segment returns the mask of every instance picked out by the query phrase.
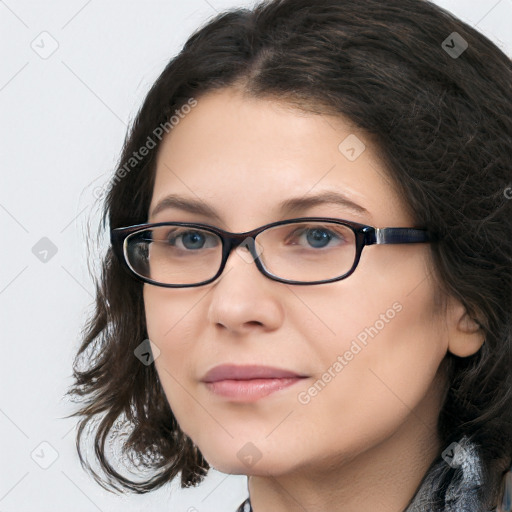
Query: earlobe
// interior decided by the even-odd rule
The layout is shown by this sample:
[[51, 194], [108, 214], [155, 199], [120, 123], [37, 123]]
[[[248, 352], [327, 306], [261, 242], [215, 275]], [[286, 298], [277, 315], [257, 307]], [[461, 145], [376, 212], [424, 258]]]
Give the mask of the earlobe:
[[453, 308], [451, 313], [452, 317], [449, 326], [449, 338], [448, 351], [459, 357], [467, 357], [475, 354], [482, 346], [485, 341], [485, 337], [484, 332], [480, 324], [475, 320], [471, 318], [464, 307], [461, 303], [457, 303]]

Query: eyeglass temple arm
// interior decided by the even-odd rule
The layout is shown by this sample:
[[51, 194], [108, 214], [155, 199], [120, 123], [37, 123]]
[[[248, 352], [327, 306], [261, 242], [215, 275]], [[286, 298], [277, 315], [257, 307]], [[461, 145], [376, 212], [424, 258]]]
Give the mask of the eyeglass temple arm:
[[427, 242], [436, 240], [436, 237], [431, 233], [424, 229], [408, 228], [375, 228], [375, 229], [366, 233], [366, 245], [379, 244], [392, 244], [415, 243]]

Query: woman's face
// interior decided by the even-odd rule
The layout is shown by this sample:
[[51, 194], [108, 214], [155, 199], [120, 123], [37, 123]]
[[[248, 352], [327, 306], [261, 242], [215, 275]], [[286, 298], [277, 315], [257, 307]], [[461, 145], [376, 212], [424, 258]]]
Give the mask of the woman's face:
[[[405, 429], [433, 429], [439, 408], [439, 388], [434, 386], [436, 372], [448, 348], [447, 327], [434, 305], [434, 287], [427, 265], [429, 244], [366, 246], [356, 271], [343, 281], [309, 286], [283, 284], [264, 277], [246, 253], [232, 252], [221, 277], [206, 286], [176, 289], [144, 285], [144, 298], [149, 338], [161, 351], [155, 363], [165, 394], [183, 431], [194, 441], [210, 464], [223, 472], [247, 474], [283, 474], [300, 468], [325, 467], [347, 461]], [[304, 114], [270, 101], [250, 99], [231, 89], [205, 95], [164, 139], [158, 153], [156, 178], [150, 211], [169, 193], [203, 203], [216, 212], [217, 217], [170, 207], [149, 218], [149, 222], [184, 221], [211, 224], [233, 232], [244, 232], [275, 221], [306, 216], [333, 217], [381, 227], [414, 227], [368, 139], [340, 118]], [[203, 381], [204, 375], [218, 365], [264, 365], [292, 372], [303, 378], [271, 381], [288, 385], [269, 394], [250, 394], [256, 384], [225, 382], [212, 387]], [[281, 213], [280, 204], [288, 199], [311, 197], [327, 191], [338, 192], [367, 211], [358, 211], [340, 203], [326, 203]]]

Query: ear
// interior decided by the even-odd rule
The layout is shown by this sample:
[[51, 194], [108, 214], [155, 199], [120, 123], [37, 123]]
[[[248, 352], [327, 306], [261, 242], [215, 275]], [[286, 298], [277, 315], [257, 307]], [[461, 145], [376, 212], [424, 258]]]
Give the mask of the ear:
[[470, 317], [465, 307], [459, 301], [452, 297], [448, 302], [447, 319], [448, 335], [449, 333], [448, 348], [449, 352], [459, 357], [467, 357], [475, 354], [482, 346], [485, 341], [485, 336], [483, 330], [478, 322]]

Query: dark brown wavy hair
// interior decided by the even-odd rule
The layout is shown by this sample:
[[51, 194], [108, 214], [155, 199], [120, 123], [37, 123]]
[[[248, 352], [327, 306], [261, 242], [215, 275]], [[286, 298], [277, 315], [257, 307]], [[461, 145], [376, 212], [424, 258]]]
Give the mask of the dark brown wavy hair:
[[[463, 359], [448, 353], [442, 363], [449, 381], [437, 424], [443, 447], [466, 436], [478, 446], [485, 468], [485, 502], [496, 506], [502, 475], [512, 462], [512, 77], [510, 58], [478, 31], [432, 3], [421, 0], [278, 0], [261, 3], [251, 10], [239, 9], [222, 12], [192, 34], [179, 54], [171, 59], [148, 93], [127, 134], [117, 168], [121, 169], [147, 141], [149, 136], [188, 101], [215, 90], [237, 85], [249, 96], [276, 100], [307, 112], [345, 116], [370, 136], [389, 171], [389, 176], [416, 222], [441, 235], [441, 242], [429, 244], [440, 296], [458, 298], [485, 332], [485, 343], [475, 355]], [[93, 276], [96, 292], [94, 311], [87, 321], [73, 367], [74, 384], [68, 392], [82, 407], [71, 416], [81, 416], [76, 442], [81, 463], [105, 489], [144, 493], [166, 484], [180, 474], [182, 488], [199, 484], [210, 467], [190, 438], [182, 432], [167, 401], [154, 365], [144, 366], [134, 354], [135, 348], [147, 337], [141, 283], [128, 276], [109, 248], [102, 260], [99, 280]], [[113, 176], [103, 205], [102, 229], [146, 223], [154, 184], [156, 154], [161, 141], [125, 173]], [[109, 442], [120, 442], [121, 466], [135, 465], [137, 478], [124, 474], [108, 458]], [[101, 476], [92, 468], [80, 445], [88, 426], [95, 443], [92, 458], [100, 464]], [[455, 31], [467, 42], [467, 48], [456, 59], [442, 44]], [[452, 477], [448, 464], [442, 478]]]

